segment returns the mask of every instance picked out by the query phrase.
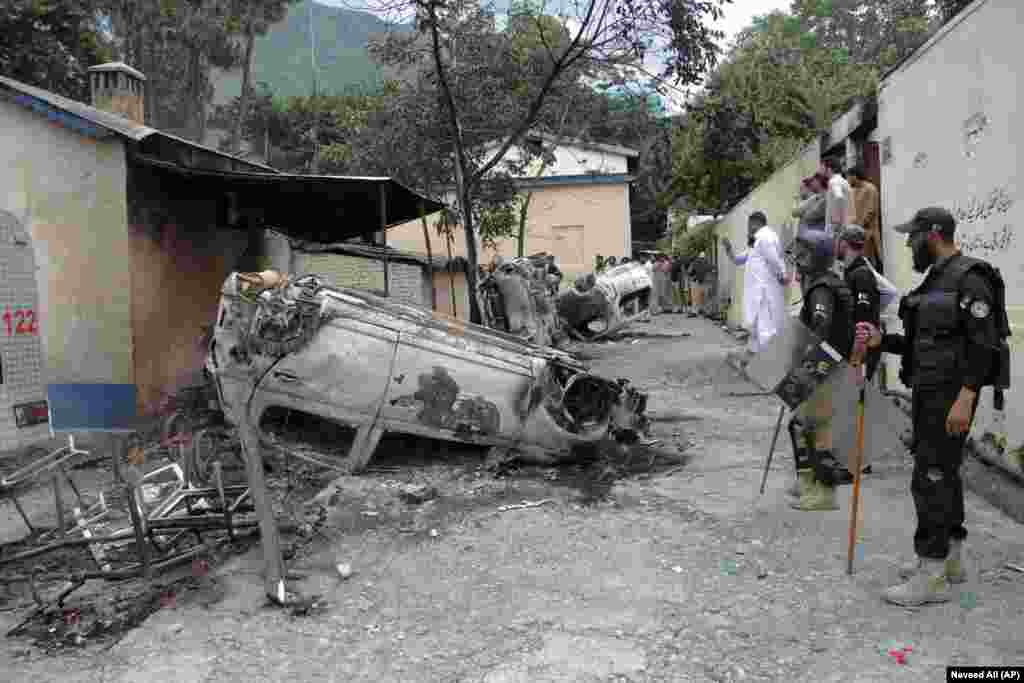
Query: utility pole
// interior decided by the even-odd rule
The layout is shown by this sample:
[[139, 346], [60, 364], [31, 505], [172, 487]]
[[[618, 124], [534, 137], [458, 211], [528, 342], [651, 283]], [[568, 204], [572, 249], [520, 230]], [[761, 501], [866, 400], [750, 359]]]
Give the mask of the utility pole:
[[307, 0], [309, 9], [309, 24], [311, 59], [312, 87], [312, 98], [311, 107], [313, 118], [311, 131], [313, 140], [313, 155], [311, 163], [311, 172], [316, 175], [319, 171], [319, 144], [318, 131], [319, 117], [318, 94], [318, 70], [316, 58], [316, 43], [313, 6], [315, 0]]

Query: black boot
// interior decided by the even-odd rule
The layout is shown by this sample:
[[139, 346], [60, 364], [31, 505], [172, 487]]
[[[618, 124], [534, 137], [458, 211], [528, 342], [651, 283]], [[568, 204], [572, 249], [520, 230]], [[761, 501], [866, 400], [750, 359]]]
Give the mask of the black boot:
[[847, 485], [853, 483], [853, 477], [846, 467], [840, 465], [831, 450], [814, 451], [817, 463], [816, 474], [819, 480], [829, 483], [834, 486]]

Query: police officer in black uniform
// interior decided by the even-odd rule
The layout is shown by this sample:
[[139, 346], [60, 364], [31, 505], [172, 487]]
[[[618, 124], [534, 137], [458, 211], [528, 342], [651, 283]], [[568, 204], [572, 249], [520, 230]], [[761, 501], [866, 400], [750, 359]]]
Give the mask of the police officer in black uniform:
[[[830, 345], [844, 358], [849, 358], [853, 345], [853, 302], [849, 287], [832, 269], [835, 259], [835, 237], [823, 231], [805, 230], [800, 233], [794, 243], [793, 251], [803, 293], [803, 303], [799, 318], [802, 323]], [[827, 383], [820, 386], [800, 407], [795, 421], [790, 426], [797, 466], [799, 499], [791, 506], [804, 511], [836, 510], [834, 486], [851, 482], [852, 477], [846, 467], [839, 464], [832, 450], [832, 405], [831, 388]]]
[[965, 441], [974, 416], [981, 387], [992, 384], [999, 392], [1009, 386], [1009, 352], [1004, 339], [1009, 334], [1003, 281], [998, 271], [985, 261], [961, 254], [954, 242], [956, 223], [949, 211], [936, 207], [919, 210], [910, 222], [895, 228], [907, 236], [907, 245], [912, 249], [914, 270], [928, 273], [922, 284], [901, 300], [899, 312], [906, 335], [888, 334], [882, 336], [875, 324], [859, 323], [856, 338], [875, 351], [902, 355], [901, 380], [912, 389], [913, 439], [914, 466], [911, 487], [917, 518], [914, 546], [919, 563], [900, 572], [906, 582], [886, 590], [884, 600], [900, 605], [913, 606], [950, 600], [949, 583], [961, 583], [965, 577], [961, 562], [962, 543], [966, 537], [963, 490], [960, 472]]

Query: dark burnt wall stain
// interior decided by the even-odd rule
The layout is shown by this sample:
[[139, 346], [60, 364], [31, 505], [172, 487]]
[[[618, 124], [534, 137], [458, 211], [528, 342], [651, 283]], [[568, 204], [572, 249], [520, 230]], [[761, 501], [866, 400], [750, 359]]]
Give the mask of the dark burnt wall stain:
[[223, 226], [223, 207], [219, 198], [205, 195], [199, 183], [173, 182], [157, 177], [148, 167], [131, 164], [129, 168], [128, 185], [129, 238], [132, 245], [132, 281], [132, 313], [133, 361], [141, 411], [145, 414], [157, 413], [162, 395], [200, 381], [207, 348], [202, 343], [205, 327], [215, 323], [221, 287], [245, 248], [247, 235]]

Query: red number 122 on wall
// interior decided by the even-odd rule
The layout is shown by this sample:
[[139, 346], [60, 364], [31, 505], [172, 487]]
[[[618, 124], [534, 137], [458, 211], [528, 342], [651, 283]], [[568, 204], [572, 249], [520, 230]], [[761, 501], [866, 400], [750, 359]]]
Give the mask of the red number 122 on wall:
[[36, 318], [36, 312], [32, 309], [24, 308], [14, 310], [13, 315], [11, 310], [7, 309], [2, 317], [7, 336], [31, 334], [32, 335], [39, 333]]

